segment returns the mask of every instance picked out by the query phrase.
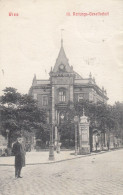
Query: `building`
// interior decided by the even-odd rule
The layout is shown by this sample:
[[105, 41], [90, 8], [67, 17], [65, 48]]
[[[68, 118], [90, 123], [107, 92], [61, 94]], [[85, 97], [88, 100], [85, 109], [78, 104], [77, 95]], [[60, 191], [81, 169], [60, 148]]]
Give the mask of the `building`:
[[[82, 78], [79, 74], [74, 71], [72, 66], [70, 66], [68, 59], [66, 56], [63, 45], [63, 41], [61, 38], [61, 46], [55, 65], [53, 69], [51, 68], [49, 75], [50, 75], [49, 80], [37, 80], [35, 75], [33, 79], [32, 85], [30, 89], [29, 94], [34, 97], [33, 98], [37, 100], [40, 108], [45, 108], [47, 111], [47, 120], [48, 122], [52, 122], [57, 127], [61, 123], [65, 116], [65, 110], [68, 104], [68, 102], [70, 106], [71, 104], [77, 101], [81, 101], [82, 99], [86, 99], [95, 103], [99, 101], [102, 102], [107, 103], [108, 98], [106, 92], [103, 87], [101, 90], [96, 83], [90, 72], [89, 78]], [[57, 135], [57, 128], [55, 134]]]

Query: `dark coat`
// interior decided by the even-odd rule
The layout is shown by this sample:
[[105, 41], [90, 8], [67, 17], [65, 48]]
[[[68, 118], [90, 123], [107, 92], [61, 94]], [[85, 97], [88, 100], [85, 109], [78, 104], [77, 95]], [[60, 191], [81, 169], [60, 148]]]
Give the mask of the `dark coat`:
[[25, 166], [25, 152], [22, 145], [18, 142], [14, 143], [12, 151], [15, 156], [15, 167], [23, 168], [21, 167]]

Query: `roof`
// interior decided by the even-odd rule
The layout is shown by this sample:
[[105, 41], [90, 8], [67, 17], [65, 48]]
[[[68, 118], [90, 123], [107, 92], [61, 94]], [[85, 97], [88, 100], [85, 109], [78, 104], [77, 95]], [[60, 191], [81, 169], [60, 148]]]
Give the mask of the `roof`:
[[51, 84], [50, 83], [50, 80], [33, 80], [32, 86], [47, 85]]
[[75, 79], [78, 80], [79, 79], [83, 79], [79, 74], [74, 71], [73, 71], [75, 75]]
[[55, 67], [54, 65], [53, 72], [58, 72], [59, 70], [59, 66], [60, 64], [64, 64], [65, 66], [65, 70], [68, 72], [73, 72], [73, 68], [69, 65], [69, 61], [67, 57], [66, 56], [63, 46], [63, 40], [61, 40], [61, 47], [59, 52], [58, 57], [56, 60]]

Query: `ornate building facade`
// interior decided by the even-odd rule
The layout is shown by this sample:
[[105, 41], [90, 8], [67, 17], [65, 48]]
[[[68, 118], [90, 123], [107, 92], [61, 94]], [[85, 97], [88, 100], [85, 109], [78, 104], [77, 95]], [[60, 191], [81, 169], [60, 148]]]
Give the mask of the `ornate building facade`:
[[72, 66], [70, 66], [68, 59], [66, 56], [63, 45], [63, 40], [61, 40], [61, 46], [55, 65], [53, 69], [51, 67], [51, 70], [49, 74], [50, 76], [48, 80], [37, 80], [35, 75], [33, 79], [32, 85], [30, 89], [29, 94], [34, 97], [33, 98], [37, 100], [40, 108], [45, 108], [47, 111], [47, 118], [48, 122], [52, 122], [54, 124], [60, 124], [60, 123], [65, 116], [65, 115], [64, 111], [68, 104], [69, 103], [71, 104], [77, 101], [82, 101], [80, 100], [85, 99], [96, 103], [96, 102], [100, 101], [101, 102], [107, 103], [108, 98], [106, 92], [103, 87], [101, 90], [96, 83], [90, 72], [89, 78], [82, 78], [79, 74], [74, 71]]

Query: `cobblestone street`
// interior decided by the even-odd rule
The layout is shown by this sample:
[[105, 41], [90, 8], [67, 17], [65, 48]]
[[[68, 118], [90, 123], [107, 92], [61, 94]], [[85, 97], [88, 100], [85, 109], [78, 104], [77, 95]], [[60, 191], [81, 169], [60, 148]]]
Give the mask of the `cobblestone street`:
[[14, 166], [0, 166], [0, 195], [59, 195], [80, 195], [78, 194], [85, 195], [122, 195], [123, 193], [123, 150], [114, 151], [105, 153], [94, 156], [89, 156], [82, 158], [74, 159], [62, 162], [50, 164], [34, 165], [29, 165], [22, 169], [22, 174], [23, 178], [19, 179], [14, 178]]

